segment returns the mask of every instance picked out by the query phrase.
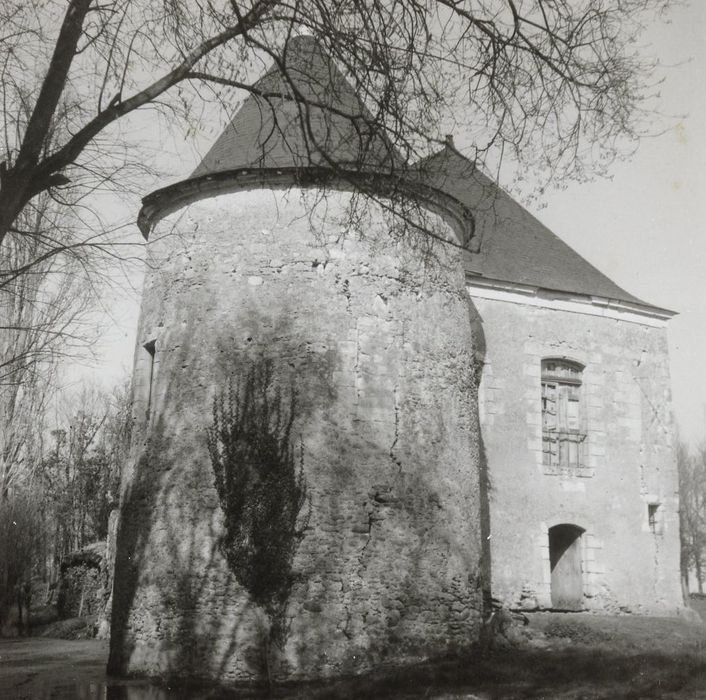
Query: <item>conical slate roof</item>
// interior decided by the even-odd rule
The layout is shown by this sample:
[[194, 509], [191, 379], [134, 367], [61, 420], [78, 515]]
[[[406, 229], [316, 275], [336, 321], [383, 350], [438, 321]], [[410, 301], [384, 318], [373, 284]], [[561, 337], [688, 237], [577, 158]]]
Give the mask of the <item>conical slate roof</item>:
[[468, 274], [492, 280], [526, 285], [539, 288], [599, 297], [646, 306], [651, 306], [622, 289], [553, 233], [452, 146], [448, 145], [442, 150], [414, 165], [425, 182], [460, 201], [474, 213], [474, 237], [481, 242], [477, 253], [467, 253], [466, 268]]
[[299, 36], [289, 40], [282, 57], [282, 66], [274, 65], [254, 86], [254, 94], [249, 95], [231, 122], [192, 174], [191, 178], [239, 169], [274, 168], [331, 167], [360, 170], [388, 171], [401, 161], [392, 147], [375, 127], [374, 121], [351, 85], [313, 37]]

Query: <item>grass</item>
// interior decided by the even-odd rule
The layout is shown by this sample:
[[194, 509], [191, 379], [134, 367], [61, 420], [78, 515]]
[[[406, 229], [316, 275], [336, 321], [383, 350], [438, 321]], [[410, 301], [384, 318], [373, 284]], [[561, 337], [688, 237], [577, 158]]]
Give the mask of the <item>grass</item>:
[[[440, 659], [401, 669], [382, 669], [368, 675], [328, 682], [280, 686], [271, 694], [250, 687], [231, 690], [208, 688], [158, 688], [136, 681], [109, 683], [104, 677], [106, 642], [37, 639], [15, 640], [0, 644], [0, 698], [85, 698], [128, 697], [132, 700], [155, 698], [162, 700], [215, 700], [219, 698], [262, 698], [266, 697], [321, 700], [430, 698], [475, 700], [552, 699], [568, 700], [631, 699], [706, 700], [706, 625], [679, 618], [653, 618], [634, 615], [606, 616], [580, 614], [534, 613], [527, 616], [528, 625], [521, 626], [520, 645], [503, 644], [459, 658]], [[706, 597], [694, 606], [706, 608]], [[54, 691], [45, 685], [53, 682]]]
[[479, 700], [526, 698], [559, 698], [567, 700], [590, 700], [620, 698], [659, 698], [706, 699], [706, 625], [677, 618], [660, 618], [631, 615], [611, 616], [539, 613], [527, 616], [523, 645], [488, 650], [471, 660], [447, 659], [394, 672], [381, 673], [290, 693], [282, 693], [281, 697], [346, 699], [351, 698], [463, 698]]

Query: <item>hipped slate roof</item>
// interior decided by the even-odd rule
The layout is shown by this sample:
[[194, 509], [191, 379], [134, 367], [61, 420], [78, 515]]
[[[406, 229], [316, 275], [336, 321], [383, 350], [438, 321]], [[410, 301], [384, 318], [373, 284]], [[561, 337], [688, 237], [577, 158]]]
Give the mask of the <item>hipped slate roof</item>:
[[475, 222], [475, 235], [480, 237], [480, 252], [466, 254], [465, 265], [467, 274], [487, 279], [519, 284], [546, 289], [623, 301], [644, 306], [651, 306], [622, 289], [560, 239], [454, 148], [448, 145], [440, 151], [415, 166], [429, 183], [457, 198], [473, 211]]
[[246, 168], [280, 168], [317, 166], [388, 171], [402, 160], [374, 127], [374, 120], [344, 75], [324, 53], [316, 40], [308, 35], [289, 39], [280, 65], [276, 64], [254, 85], [254, 94], [249, 95], [231, 122], [190, 177]]

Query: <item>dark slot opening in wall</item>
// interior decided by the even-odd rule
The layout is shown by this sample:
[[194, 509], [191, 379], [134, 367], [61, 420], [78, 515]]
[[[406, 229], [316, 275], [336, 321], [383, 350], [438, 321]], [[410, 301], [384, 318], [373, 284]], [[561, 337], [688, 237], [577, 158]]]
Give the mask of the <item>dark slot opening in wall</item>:
[[146, 412], [147, 416], [149, 416], [151, 409], [154, 370], [156, 346], [156, 340], [151, 340], [143, 345], [144, 348], [150, 356], [149, 362], [148, 381], [147, 401]]
[[648, 504], [648, 522], [650, 531], [656, 535], [659, 531], [659, 504]]

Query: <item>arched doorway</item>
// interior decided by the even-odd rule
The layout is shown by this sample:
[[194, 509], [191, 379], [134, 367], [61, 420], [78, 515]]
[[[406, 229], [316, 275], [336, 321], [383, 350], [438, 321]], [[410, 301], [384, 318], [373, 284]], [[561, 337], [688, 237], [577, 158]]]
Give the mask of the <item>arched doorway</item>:
[[583, 588], [581, 539], [585, 530], [575, 525], [569, 524], [561, 524], [550, 528], [548, 533], [551, 575], [551, 595], [552, 607], [558, 610], [575, 611], [583, 609]]

